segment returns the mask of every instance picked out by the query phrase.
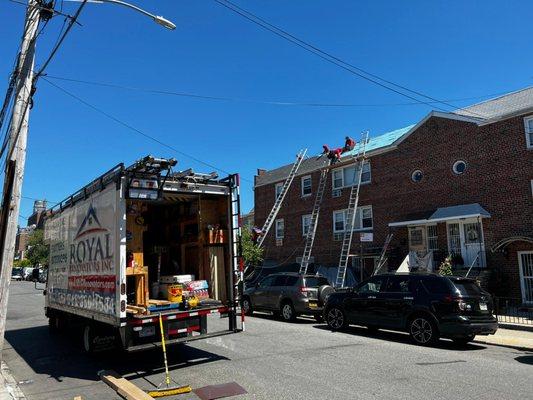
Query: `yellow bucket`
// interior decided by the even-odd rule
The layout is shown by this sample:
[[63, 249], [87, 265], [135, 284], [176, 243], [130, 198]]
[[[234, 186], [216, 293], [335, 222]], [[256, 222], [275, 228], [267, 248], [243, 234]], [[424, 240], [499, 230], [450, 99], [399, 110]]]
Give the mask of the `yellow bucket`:
[[182, 302], [182, 285], [178, 284], [173, 284], [175, 285], [169, 285], [168, 288], [167, 300], [174, 303], [178, 303]]

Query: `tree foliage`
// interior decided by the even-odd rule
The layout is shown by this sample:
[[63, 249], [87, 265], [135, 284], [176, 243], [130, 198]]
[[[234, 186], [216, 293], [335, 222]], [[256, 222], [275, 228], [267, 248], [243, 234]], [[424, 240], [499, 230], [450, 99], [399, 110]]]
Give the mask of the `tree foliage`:
[[245, 264], [255, 266], [259, 264], [263, 261], [263, 249], [254, 244], [252, 240], [252, 235], [250, 231], [247, 227], [243, 227], [241, 237], [242, 250], [242, 254]]
[[29, 237], [28, 242], [28, 248], [27, 257], [33, 267], [39, 264], [44, 265], [48, 264], [49, 251], [49, 247], [44, 242], [44, 233], [42, 229], [37, 229], [32, 232]]
[[17, 268], [32, 267], [32, 263], [28, 259], [25, 259], [21, 260], [15, 260], [13, 263], [13, 268]]

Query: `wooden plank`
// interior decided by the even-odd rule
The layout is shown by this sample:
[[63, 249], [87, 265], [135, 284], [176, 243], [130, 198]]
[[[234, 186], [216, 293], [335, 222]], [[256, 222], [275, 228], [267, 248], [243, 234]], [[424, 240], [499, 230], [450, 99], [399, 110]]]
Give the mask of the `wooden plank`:
[[148, 302], [149, 305], [167, 305], [171, 303], [171, 302], [167, 300], [149, 299]]
[[133, 305], [129, 305], [126, 307], [132, 309], [130, 310], [135, 310], [140, 313], [145, 313], [147, 308], [138, 306]]
[[100, 371], [98, 374], [102, 380], [104, 382], [119, 394], [127, 400], [153, 400], [153, 398], [132, 383], [121, 376], [113, 370], [109, 370], [105, 371]]

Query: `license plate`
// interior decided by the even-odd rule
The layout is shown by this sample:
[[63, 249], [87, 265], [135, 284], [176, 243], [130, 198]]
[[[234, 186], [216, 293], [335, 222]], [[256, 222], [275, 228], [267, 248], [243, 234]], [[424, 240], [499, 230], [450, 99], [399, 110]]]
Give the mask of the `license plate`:
[[488, 307], [486, 303], [480, 303], [479, 306], [481, 311], [487, 311], [488, 309]]
[[143, 328], [139, 333], [139, 337], [146, 337], [155, 335], [155, 327], [153, 326], [149, 326], [147, 327], [143, 327]]
[[309, 305], [309, 307], [312, 308], [318, 308], [318, 306], [317, 302], [311, 302], [310, 300]]

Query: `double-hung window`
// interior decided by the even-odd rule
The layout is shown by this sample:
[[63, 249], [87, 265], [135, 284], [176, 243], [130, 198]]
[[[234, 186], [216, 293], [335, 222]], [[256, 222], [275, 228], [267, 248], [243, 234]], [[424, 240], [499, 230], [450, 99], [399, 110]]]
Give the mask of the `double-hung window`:
[[[353, 229], [355, 231], [364, 230], [368, 230], [373, 228], [373, 223], [372, 206], [364, 206], [358, 208], [356, 213], [355, 218]], [[347, 210], [333, 211], [333, 229], [334, 233], [344, 232], [348, 224], [347, 218], [348, 214]]]
[[308, 234], [311, 224], [311, 214], [307, 214], [309, 215], [303, 215], [302, 218], [302, 235], [305, 236]]
[[[359, 179], [359, 171], [358, 164], [346, 167], [333, 170], [333, 189], [340, 189], [344, 187], [348, 187], [357, 184]], [[361, 184], [369, 183], [371, 180], [371, 169], [370, 164], [368, 161], [363, 164], [363, 170], [361, 176]]]
[[284, 221], [283, 219], [279, 219], [275, 221], [275, 235], [276, 239], [283, 239], [284, 237]]
[[312, 193], [312, 181], [311, 176], [305, 176], [301, 178], [301, 193], [302, 197], [306, 197], [311, 195]]
[[524, 119], [525, 128], [526, 140], [526, 145], [528, 149], [533, 149], [533, 116], [529, 116]]

